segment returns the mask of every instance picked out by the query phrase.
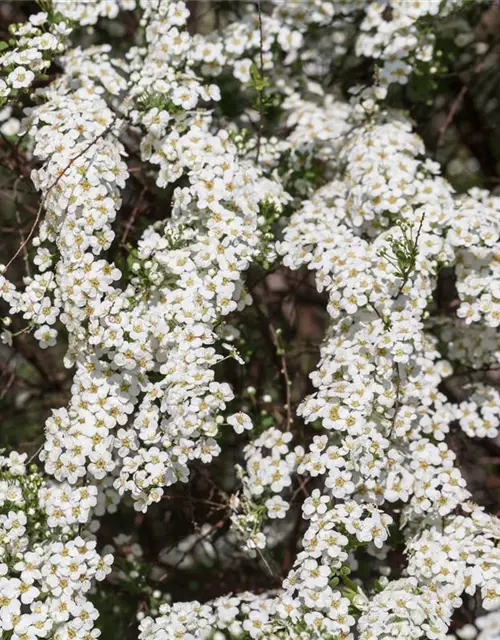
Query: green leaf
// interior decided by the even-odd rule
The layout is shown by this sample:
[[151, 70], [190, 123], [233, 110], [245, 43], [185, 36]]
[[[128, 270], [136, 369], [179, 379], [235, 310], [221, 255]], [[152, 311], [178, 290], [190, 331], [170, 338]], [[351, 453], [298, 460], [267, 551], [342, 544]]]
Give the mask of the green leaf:
[[257, 66], [253, 63], [250, 68], [250, 72], [252, 81], [252, 86], [258, 91], [262, 91], [268, 86], [269, 82], [267, 78], [263, 76]]

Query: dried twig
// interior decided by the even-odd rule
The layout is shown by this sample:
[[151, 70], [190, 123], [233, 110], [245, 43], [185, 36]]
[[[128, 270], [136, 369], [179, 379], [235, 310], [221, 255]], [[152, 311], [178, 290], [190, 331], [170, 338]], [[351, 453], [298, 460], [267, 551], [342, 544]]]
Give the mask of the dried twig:
[[127, 221], [120, 243], [121, 246], [124, 247], [128, 236], [135, 221], [137, 215], [144, 199], [144, 197], [147, 191], [147, 187], [145, 185], [140, 193], [136, 204], [133, 209], [129, 218]]
[[439, 130], [439, 135], [437, 143], [437, 149], [443, 144], [446, 133], [447, 130], [453, 121], [457, 111], [461, 105], [464, 98], [469, 88], [469, 84], [464, 84], [452, 104], [445, 121]]

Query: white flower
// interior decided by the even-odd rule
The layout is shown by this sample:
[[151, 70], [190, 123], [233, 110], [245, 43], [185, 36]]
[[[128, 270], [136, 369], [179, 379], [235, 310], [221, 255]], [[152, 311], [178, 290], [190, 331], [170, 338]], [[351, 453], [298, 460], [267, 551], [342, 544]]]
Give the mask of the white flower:
[[236, 433], [240, 434], [244, 432], [244, 430], [251, 430], [253, 427], [251, 419], [248, 415], [240, 412], [227, 418], [227, 422], [231, 425]]
[[34, 79], [35, 75], [31, 70], [27, 70], [24, 66], [20, 66], [10, 73], [7, 79], [10, 85], [15, 89], [28, 87], [32, 83]]
[[39, 341], [40, 347], [43, 349], [56, 345], [57, 330], [47, 325], [42, 325], [36, 330], [34, 334], [35, 338]]
[[267, 509], [268, 517], [272, 519], [282, 519], [286, 517], [287, 512], [291, 505], [285, 501], [279, 496], [275, 496], [266, 500], [265, 505]]

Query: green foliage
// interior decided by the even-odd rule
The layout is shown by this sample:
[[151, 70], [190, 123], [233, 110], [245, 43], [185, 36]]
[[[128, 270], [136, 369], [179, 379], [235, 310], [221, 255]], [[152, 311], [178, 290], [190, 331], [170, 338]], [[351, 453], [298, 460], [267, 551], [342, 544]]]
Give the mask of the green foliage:
[[41, 11], [46, 11], [44, 12], [50, 13], [53, 9], [52, 1], [50, 0], [35, 0]]
[[255, 63], [253, 63], [250, 68], [251, 81], [251, 85], [256, 91], [260, 93], [264, 91], [269, 85], [269, 80], [261, 72]]
[[167, 95], [152, 91], [146, 90], [137, 100], [139, 110], [146, 112], [156, 107], [160, 111], [166, 111], [172, 115], [176, 115], [184, 113], [184, 109], [173, 102]]
[[418, 241], [423, 221], [423, 217], [415, 235], [412, 234], [413, 227], [402, 220], [397, 226], [401, 232], [401, 237], [391, 239], [390, 243], [391, 253], [385, 248], [381, 249], [378, 254], [393, 266], [396, 272], [395, 275], [402, 280], [403, 286], [407, 281], [413, 271], [415, 270], [418, 253]]

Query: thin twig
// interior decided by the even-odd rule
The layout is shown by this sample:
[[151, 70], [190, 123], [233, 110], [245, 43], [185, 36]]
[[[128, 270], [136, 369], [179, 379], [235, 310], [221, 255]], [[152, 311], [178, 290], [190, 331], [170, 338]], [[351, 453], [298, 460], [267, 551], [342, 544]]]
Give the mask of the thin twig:
[[384, 327], [388, 326], [387, 325], [387, 321], [381, 313], [376, 307], [370, 299], [368, 296], [367, 301], [369, 306], [370, 306], [377, 316], [383, 323]]
[[4, 400], [3, 399], [12, 385], [14, 381], [16, 376], [16, 371], [14, 370], [16, 369], [12, 370], [8, 379], [6, 383], [3, 387], [0, 392], [0, 400]]
[[32, 455], [27, 462], [27, 465], [31, 464], [33, 461], [38, 455], [42, 449], [44, 445], [44, 442], [42, 442], [38, 448]]
[[284, 408], [286, 412], [286, 420], [285, 418], [286, 431], [290, 431], [293, 421], [291, 402], [291, 381], [288, 369], [286, 354], [282, 346], [280, 346], [277, 332], [271, 322], [269, 322], [269, 332], [277, 353], [280, 357], [281, 367], [281, 373], [284, 379], [285, 393], [285, 403]]
[[122, 247], [124, 247], [128, 236], [132, 227], [134, 223], [138, 212], [142, 204], [145, 195], [147, 191], [147, 186], [144, 186], [139, 196], [136, 204], [126, 224], [120, 243]]
[[449, 111], [446, 119], [444, 123], [439, 130], [439, 135], [437, 143], [437, 149], [443, 144], [445, 135], [447, 130], [453, 121], [457, 111], [461, 104], [469, 88], [468, 84], [463, 85], [460, 91], [453, 102]]
[[311, 475], [306, 477], [303, 477], [299, 484], [299, 485], [295, 490], [290, 500], [293, 503], [298, 494], [302, 491], [306, 497], [309, 497], [309, 493], [306, 490], [306, 488], [309, 483], [312, 479]]
[[[189, 554], [194, 551], [199, 544], [211, 536], [223, 527], [227, 521], [229, 517], [227, 514], [216, 523], [210, 526], [210, 528], [204, 533], [199, 535], [193, 543], [193, 545], [183, 553], [179, 560], [173, 565], [169, 565], [165, 563], [168, 568], [162, 576], [158, 580], [158, 582], [162, 582], [169, 576], [170, 572], [178, 568]], [[177, 547], [179, 546], [179, 542], [177, 541], [167, 549], [162, 555], [167, 555]]]

